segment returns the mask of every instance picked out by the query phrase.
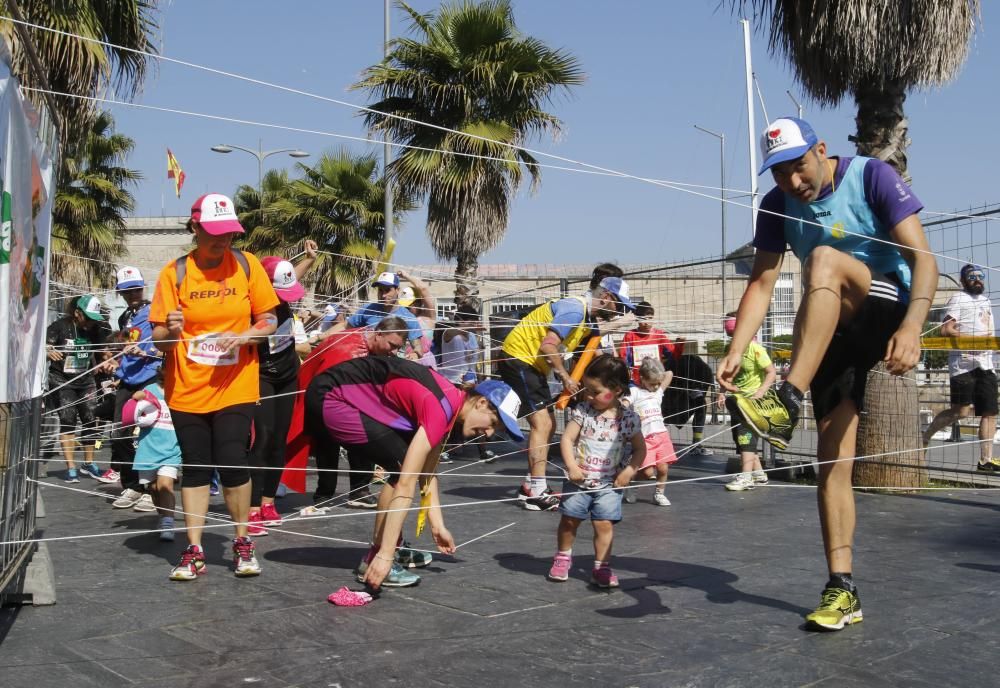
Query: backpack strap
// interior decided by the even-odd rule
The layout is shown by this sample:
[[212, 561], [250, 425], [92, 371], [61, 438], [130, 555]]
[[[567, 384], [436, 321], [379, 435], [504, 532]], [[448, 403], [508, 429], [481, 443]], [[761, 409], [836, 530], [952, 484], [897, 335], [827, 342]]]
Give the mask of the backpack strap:
[[[182, 283], [186, 274], [186, 268], [188, 253], [175, 260], [176, 286], [179, 292]], [[250, 266], [245, 254], [241, 251], [237, 249], [231, 249], [232, 254], [237, 262], [241, 267], [248, 280], [250, 276]]]

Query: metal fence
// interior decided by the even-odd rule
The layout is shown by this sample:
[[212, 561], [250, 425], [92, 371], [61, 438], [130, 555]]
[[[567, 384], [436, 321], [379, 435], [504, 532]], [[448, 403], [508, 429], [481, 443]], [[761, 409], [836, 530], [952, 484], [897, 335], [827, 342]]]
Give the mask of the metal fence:
[[39, 440], [42, 399], [36, 399], [0, 405], [0, 544], [0, 585], [0, 602], [20, 601], [26, 565], [35, 549], [34, 542], [23, 542], [36, 536], [37, 480], [39, 468]]

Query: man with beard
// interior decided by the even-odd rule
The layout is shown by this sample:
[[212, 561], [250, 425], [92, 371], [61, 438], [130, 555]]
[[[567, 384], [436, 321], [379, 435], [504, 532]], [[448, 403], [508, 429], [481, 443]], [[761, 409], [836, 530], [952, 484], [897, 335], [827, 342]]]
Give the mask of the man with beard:
[[[992, 447], [998, 407], [998, 386], [992, 351], [974, 351], [952, 350], [949, 355], [950, 396], [951, 406], [937, 415], [924, 433], [925, 446], [936, 432], [973, 412], [980, 417], [979, 431], [980, 449], [979, 472], [1000, 472], [1000, 460], [992, 457]], [[960, 274], [963, 291], [954, 294], [948, 301], [946, 314], [940, 329], [941, 335], [952, 337], [994, 337], [994, 321], [991, 300], [984, 292], [985, 271], [979, 266], [966, 263]]]
[[604, 277], [596, 288], [583, 295], [554, 300], [537, 307], [522, 319], [504, 340], [502, 359], [497, 370], [500, 378], [512, 388], [526, 412], [530, 431], [528, 442], [529, 474], [518, 495], [522, 507], [532, 511], [545, 511], [557, 509], [560, 501], [548, 489], [545, 472], [549, 449], [555, 429], [553, 406], [548, 384], [548, 373], [553, 372], [567, 394], [574, 395], [580, 390], [580, 384], [570, 376], [563, 359], [564, 352], [573, 352], [581, 342], [597, 333], [597, 320], [607, 321], [634, 307], [629, 298], [629, 286], [619, 277]]

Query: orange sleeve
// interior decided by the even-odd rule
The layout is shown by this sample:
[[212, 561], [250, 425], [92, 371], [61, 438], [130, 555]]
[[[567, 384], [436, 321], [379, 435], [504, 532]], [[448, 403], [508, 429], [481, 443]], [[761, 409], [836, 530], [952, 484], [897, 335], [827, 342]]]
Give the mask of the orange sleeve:
[[250, 268], [248, 293], [250, 298], [251, 314], [255, 316], [277, 307], [280, 301], [266, 272], [258, 260], [254, 255], [244, 252]]
[[176, 269], [175, 262], [171, 261], [161, 271], [156, 286], [152, 303], [150, 308], [149, 319], [150, 323], [165, 324], [167, 313], [178, 309], [178, 297], [176, 281]]

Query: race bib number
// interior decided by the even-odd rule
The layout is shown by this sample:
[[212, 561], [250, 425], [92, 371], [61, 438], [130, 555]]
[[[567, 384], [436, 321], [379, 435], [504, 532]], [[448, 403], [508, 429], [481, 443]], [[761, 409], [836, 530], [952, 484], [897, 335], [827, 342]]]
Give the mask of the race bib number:
[[646, 344], [633, 346], [633, 365], [637, 367], [641, 364], [644, 359], [648, 357], [656, 360], [660, 360], [659, 351], [660, 347], [657, 345]]
[[229, 366], [237, 364], [239, 357], [238, 349], [226, 352], [219, 338], [220, 334], [214, 333], [197, 337], [188, 343], [188, 359], [201, 365], [216, 366]]
[[273, 356], [285, 350], [294, 343], [293, 324], [293, 319], [290, 318], [282, 323], [276, 330], [275, 334], [268, 336], [268, 345], [269, 353]]
[[85, 339], [79, 338], [66, 340], [66, 351], [64, 355], [64, 362], [63, 369], [66, 374], [78, 374], [84, 372], [89, 368], [90, 352], [85, 348], [89, 342]]

